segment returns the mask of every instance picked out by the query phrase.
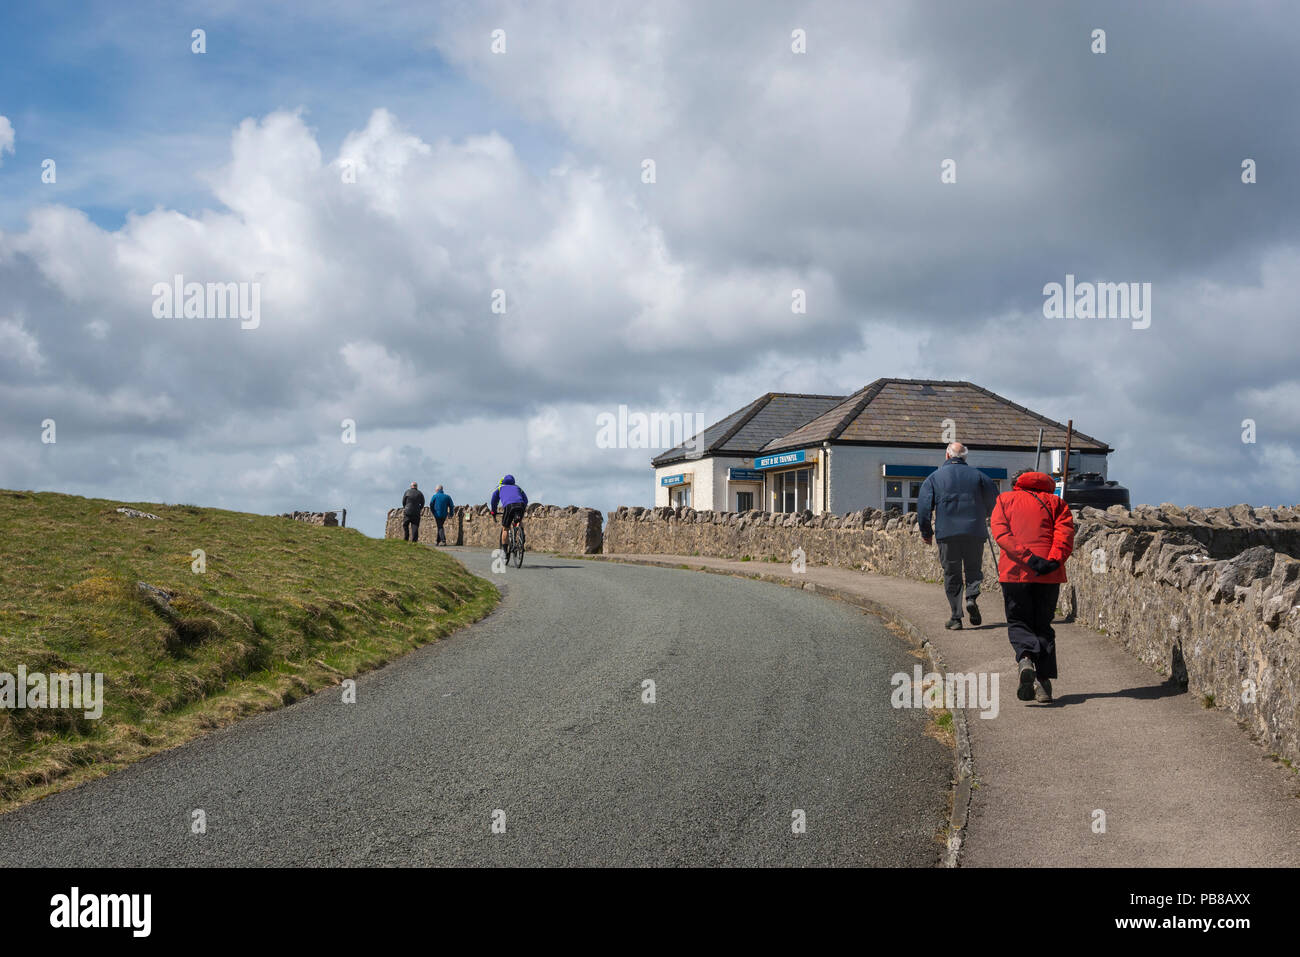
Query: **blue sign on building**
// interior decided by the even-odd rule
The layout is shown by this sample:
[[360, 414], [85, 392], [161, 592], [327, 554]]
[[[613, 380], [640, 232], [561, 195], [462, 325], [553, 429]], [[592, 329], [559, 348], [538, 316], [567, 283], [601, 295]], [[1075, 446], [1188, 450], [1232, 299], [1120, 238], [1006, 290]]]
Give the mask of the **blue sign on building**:
[[[884, 469], [884, 477], [896, 477], [917, 478], [926, 477], [938, 470], [936, 466], [900, 465], [885, 464]], [[994, 467], [981, 467], [977, 469], [994, 480], [1005, 480], [1008, 476], [1007, 469]]]
[[687, 479], [685, 474], [675, 474], [677, 475], [663, 476], [661, 479], [661, 486], [672, 486], [685, 484]]
[[806, 450], [783, 453], [755, 458], [755, 470], [762, 470], [782, 466], [798, 464], [806, 461]]
[[763, 477], [762, 472], [757, 469], [750, 469], [732, 467], [728, 469], [728, 479], [734, 481], [761, 481]]

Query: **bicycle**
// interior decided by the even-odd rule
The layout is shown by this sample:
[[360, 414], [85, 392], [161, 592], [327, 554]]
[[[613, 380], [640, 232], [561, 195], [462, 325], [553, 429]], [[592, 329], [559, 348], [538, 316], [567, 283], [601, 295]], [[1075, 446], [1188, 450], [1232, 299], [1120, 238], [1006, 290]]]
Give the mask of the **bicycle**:
[[525, 550], [525, 534], [520, 520], [516, 519], [508, 530], [506, 549], [506, 565], [509, 566], [512, 554], [515, 558], [515, 567], [521, 569]]

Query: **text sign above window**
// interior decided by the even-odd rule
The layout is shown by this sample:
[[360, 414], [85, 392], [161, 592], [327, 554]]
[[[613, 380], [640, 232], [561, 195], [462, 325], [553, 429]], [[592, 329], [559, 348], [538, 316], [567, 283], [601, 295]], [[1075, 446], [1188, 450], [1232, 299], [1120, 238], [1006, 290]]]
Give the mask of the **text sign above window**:
[[763, 477], [762, 472], [757, 469], [750, 469], [732, 467], [728, 469], [728, 479], [734, 481], [761, 481]]
[[806, 450], [800, 450], [795, 452], [790, 452], [760, 457], [755, 460], [755, 470], [761, 470], [806, 462]]
[[661, 486], [673, 486], [687, 483], [687, 476], [684, 474], [676, 474], [678, 475], [663, 476], [661, 479]]

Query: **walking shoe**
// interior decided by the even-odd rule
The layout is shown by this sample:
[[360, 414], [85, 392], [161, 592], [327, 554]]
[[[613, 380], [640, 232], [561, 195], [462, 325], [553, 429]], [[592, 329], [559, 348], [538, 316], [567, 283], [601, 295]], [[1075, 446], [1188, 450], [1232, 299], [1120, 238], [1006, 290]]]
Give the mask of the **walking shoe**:
[[1034, 700], [1035, 694], [1036, 673], [1032, 660], [1025, 656], [1017, 664], [1019, 675], [1019, 685], [1017, 691], [1017, 698], [1022, 701]]
[[1035, 681], [1035, 697], [1038, 702], [1049, 703], [1053, 701], [1052, 692], [1052, 688], [1050, 679], [1042, 678]]
[[966, 610], [972, 626], [979, 626], [982, 622], [982, 617], [975, 599], [969, 599], [966, 603]]
[[945, 623], [945, 628], [949, 630], [961, 630], [963, 626], [960, 618], [955, 617], [950, 619]]

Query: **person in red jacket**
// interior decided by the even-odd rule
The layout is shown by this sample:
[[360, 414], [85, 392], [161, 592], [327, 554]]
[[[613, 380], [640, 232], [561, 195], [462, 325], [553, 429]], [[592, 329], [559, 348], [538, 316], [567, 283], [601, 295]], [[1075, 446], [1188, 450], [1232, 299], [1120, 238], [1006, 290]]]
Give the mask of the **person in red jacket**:
[[1053, 621], [1061, 584], [1067, 581], [1064, 565], [1073, 551], [1075, 528], [1072, 513], [1066, 502], [1055, 494], [1055, 483], [1048, 474], [1027, 470], [1017, 474], [1011, 490], [998, 496], [991, 519], [991, 532], [1000, 549], [999, 572], [1010, 642], [1015, 653], [1019, 675], [1018, 699], [1025, 701], [1035, 699], [1046, 703], [1052, 701], [1052, 679], [1058, 678]]

